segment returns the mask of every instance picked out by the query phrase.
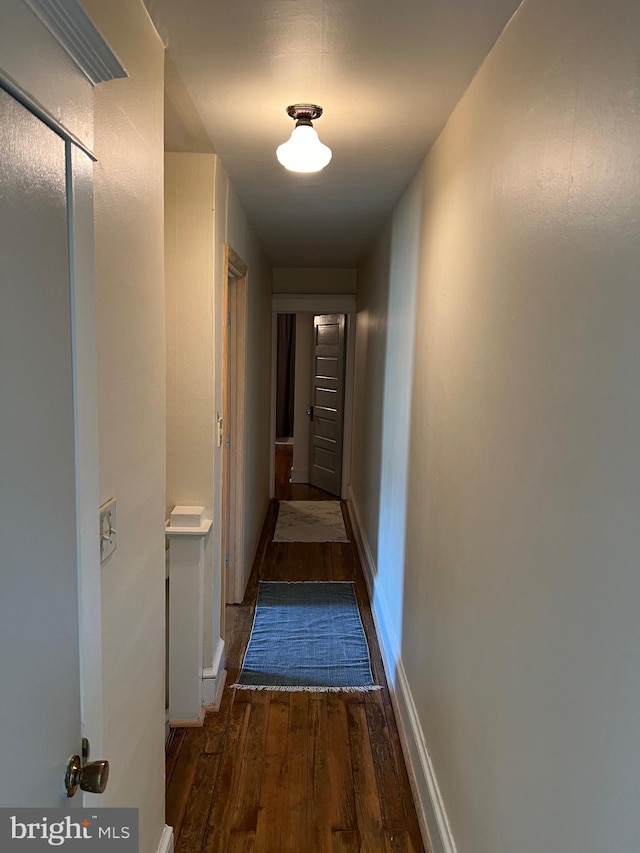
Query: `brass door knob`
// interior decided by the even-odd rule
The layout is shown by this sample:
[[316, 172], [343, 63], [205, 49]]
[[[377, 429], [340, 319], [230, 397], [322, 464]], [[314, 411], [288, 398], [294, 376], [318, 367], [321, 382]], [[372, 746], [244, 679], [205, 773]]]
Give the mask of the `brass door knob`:
[[106, 790], [109, 774], [109, 761], [103, 760], [88, 762], [89, 748], [88, 741], [83, 738], [83, 756], [75, 755], [70, 758], [67, 767], [65, 778], [65, 785], [68, 797], [73, 797], [79, 787], [84, 791], [92, 793], [101, 794]]

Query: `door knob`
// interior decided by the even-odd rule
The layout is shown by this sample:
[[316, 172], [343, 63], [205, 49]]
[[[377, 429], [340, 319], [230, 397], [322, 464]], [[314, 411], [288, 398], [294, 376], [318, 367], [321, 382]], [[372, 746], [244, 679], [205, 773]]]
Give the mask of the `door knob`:
[[73, 797], [79, 787], [84, 791], [99, 794], [105, 793], [109, 775], [109, 762], [104, 760], [89, 762], [89, 744], [87, 739], [83, 737], [82, 746], [82, 757], [76, 754], [70, 758], [67, 767], [65, 778], [65, 785], [68, 797]]

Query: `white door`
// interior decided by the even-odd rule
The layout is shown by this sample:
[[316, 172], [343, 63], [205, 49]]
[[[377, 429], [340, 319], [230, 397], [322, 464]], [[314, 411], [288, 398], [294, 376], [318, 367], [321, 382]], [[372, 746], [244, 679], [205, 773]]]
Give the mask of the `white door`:
[[58, 806], [67, 802], [63, 783], [67, 759], [81, 748], [75, 452], [65, 142], [5, 92], [0, 89], [0, 806]]
[[313, 367], [310, 418], [309, 483], [340, 498], [341, 492], [343, 443], [345, 352], [345, 315], [341, 314], [314, 315]]

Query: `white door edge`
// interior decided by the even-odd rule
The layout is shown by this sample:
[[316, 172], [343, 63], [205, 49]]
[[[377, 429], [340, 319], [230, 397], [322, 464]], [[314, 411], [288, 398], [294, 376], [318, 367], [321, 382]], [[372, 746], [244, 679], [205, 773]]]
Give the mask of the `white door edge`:
[[157, 850], [157, 853], [173, 853], [174, 849], [174, 841], [173, 828], [165, 824]]
[[76, 459], [76, 479], [78, 550], [80, 662], [82, 735], [90, 740], [92, 756], [102, 759], [103, 733], [101, 590], [99, 536], [99, 471], [96, 328], [92, 163], [87, 156], [74, 146], [70, 146], [72, 184], [70, 193], [71, 229], [70, 275], [71, 281], [72, 349]]

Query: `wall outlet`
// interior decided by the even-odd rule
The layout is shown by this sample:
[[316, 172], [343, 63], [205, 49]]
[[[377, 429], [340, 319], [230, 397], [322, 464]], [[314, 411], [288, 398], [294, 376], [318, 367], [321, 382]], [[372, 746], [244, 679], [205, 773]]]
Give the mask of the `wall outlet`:
[[117, 546], [116, 529], [116, 503], [115, 499], [110, 499], [100, 507], [100, 559], [102, 563], [114, 552]]

